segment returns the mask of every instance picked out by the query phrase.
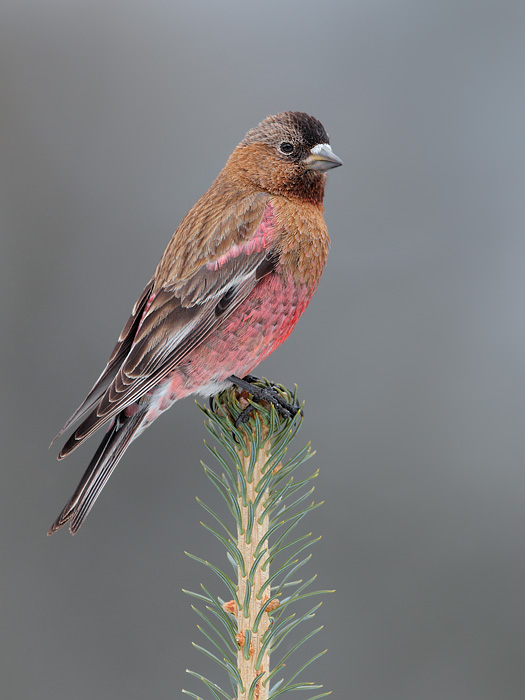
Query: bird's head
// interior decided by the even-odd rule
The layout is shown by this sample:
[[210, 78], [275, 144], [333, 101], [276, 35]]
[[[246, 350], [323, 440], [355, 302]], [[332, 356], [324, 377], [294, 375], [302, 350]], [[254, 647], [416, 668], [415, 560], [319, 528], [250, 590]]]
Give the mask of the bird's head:
[[340, 166], [343, 162], [332, 150], [329, 144], [329, 138], [322, 124], [315, 118], [305, 113], [288, 111], [267, 117], [256, 127], [250, 130], [229, 159], [228, 167], [257, 187], [272, 194], [304, 199], [316, 203], [322, 203], [327, 170]]

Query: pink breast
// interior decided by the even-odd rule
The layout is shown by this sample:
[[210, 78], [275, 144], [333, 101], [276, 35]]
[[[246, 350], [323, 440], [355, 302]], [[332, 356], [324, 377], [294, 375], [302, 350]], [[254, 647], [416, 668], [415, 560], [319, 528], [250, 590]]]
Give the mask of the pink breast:
[[291, 281], [286, 285], [279, 275], [267, 275], [254, 289], [244, 302], [213, 333], [202, 345], [194, 350], [184, 364], [194, 382], [203, 383], [212, 375], [217, 378], [250, 373], [255, 367], [288, 337], [308, 304], [311, 294], [303, 287], [297, 287]]
[[232, 374], [243, 376], [250, 373], [289, 336], [308, 304], [313, 293], [304, 286], [296, 286], [291, 280], [286, 284], [279, 275], [269, 275], [262, 279], [243, 303], [199, 346], [193, 350], [173, 373], [162, 381], [151, 393], [152, 403], [148, 419], [153, 420], [161, 412], [171, 406], [174, 401], [197, 392], [213, 393], [213, 385], [220, 385]]

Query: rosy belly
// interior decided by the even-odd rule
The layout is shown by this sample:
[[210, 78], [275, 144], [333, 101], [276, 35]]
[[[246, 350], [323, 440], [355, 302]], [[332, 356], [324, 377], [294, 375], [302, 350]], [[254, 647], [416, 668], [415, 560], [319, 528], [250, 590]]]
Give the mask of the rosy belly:
[[151, 392], [151, 408], [146, 420], [154, 420], [158, 414], [171, 406], [174, 401], [193, 393], [208, 395], [215, 393], [227, 384], [227, 378], [233, 374], [243, 376], [249, 373], [288, 337], [310, 300], [312, 292], [304, 287], [298, 287], [290, 283], [285, 285], [278, 276], [269, 275], [258, 284], [249, 296], [201, 345], [191, 352], [180, 366]]

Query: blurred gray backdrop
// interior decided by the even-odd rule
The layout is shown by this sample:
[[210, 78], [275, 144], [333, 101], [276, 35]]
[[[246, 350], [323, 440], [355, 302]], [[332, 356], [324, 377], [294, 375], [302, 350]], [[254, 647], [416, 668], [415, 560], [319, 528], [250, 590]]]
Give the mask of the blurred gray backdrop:
[[3, 395], [1, 497], [0, 697], [4, 700], [175, 698], [183, 687], [205, 693], [184, 671], [188, 667], [221, 678], [192, 647], [198, 621], [180, 588], [196, 588], [208, 575], [182, 554], [185, 549], [220, 562], [221, 553], [198, 524], [203, 515], [194, 497], [217, 503], [198, 463], [205, 457], [203, 418], [190, 398], [167, 413], [129, 450], [78, 536], [44, 534], [78, 482], [100, 436], [61, 464], [46, 446], [98, 376], [132, 306], [180, 219], [210, 184], [243, 134], [268, 114], [287, 109], [306, 110], [322, 120], [345, 167], [330, 173], [325, 212], [333, 247], [319, 292], [289, 341], [261, 366], [262, 374], [300, 389], [307, 416], [298, 446], [311, 439], [321, 471], [315, 495], [326, 502], [305, 527], [324, 536], [306, 573], [319, 572], [319, 586], [336, 589], [315, 620], [326, 627], [307, 651], [329, 647], [329, 653], [305, 674], [343, 698], [406, 700], [522, 700], [525, 695], [525, 171], [525, 4], [502, 0], [280, 2], [5, 0], [0, 4], [0, 195]]

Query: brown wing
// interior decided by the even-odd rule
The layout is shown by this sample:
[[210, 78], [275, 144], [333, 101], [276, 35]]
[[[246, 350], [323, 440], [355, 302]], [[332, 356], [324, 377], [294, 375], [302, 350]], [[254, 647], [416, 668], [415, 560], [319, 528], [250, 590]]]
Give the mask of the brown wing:
[[124, 359], [128, 354], [132, 346], [135, 335], [153, 287], [153, 278], [146, 286], [133, 308], [132, 312], [121, 333], [104, 370], [85, 399], [71, 416], [63, 427], [53, 440], [51, 445], [75, 422], [84, 414], [94, 407], [98, 402], [103, 394], [114, 379]]
[[274, 240], [275, 224], [272, 205], [265, 200], [257, 200], [258, 217], [254, 217], [251, 210], [252, 228], [251, 236], [247, 236], [245, 216], [236, 226], [242, 226], [241, 236], [234, 230], [229, 235], [230, 246], [219, 245], [221, 254], [213, 257], [207, 255], [190, 277], [158, 280], [159, 271], [163, 270], [163, 260], [159, 265], [151, 294], [145, 303], [140, 321], [135, 326], [133, 341], [126, 355], [120, 355], [120, 363], [94, 409], [73, 434], [59, 454], [59, 458], [64, 457], [102, 425], [141, 397], [167, 375], [198, 345], [210, 334], [219, 322], [229, 315], [250, 293], [260, 278], [272, 270], [273, 260], [272, 244]]

